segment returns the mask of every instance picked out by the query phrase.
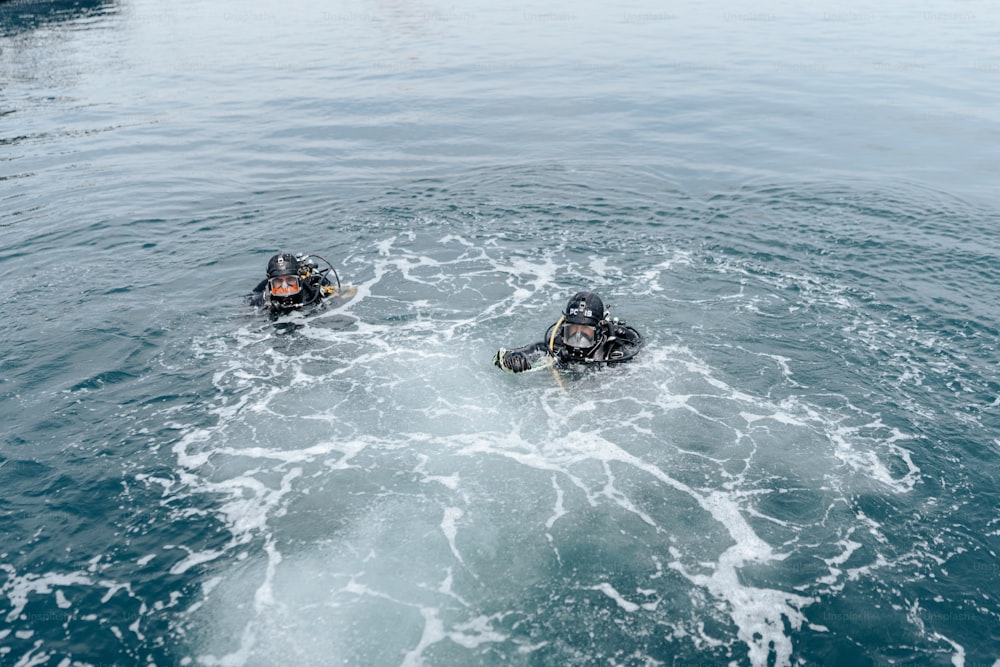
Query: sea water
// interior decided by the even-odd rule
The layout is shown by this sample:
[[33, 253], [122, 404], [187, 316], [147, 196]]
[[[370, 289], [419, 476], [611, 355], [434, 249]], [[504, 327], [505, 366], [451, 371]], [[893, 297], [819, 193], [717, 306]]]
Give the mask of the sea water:
[[[432, 665], [995, 665], [1000, 657], [999, 379], [998, 374], [1000, 12], [988, 1], [890, 3], [688, 2], [450, 4], [433, 0], [158, 3], [149, 0], [5, 1], [0, 16], [0, 665]], [[489, 362], [496, 349], [537, 342], [576, 290], [593, 289], [647, 340], [639, 357], [624, 366], [503, 374]], [[310, 252], [329, 259], [358, 295], [343, 307], [272, 322], [243, 303], [275, 251]]]

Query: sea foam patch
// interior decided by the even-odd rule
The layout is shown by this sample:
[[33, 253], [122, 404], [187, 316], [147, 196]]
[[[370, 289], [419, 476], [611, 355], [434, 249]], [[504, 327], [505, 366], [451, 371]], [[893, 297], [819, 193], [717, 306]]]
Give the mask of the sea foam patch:
[[[809, 275], [772, 273], [713, 263], [718, 283], [685, 303], [707, 311], [699, 337], [685, 336], [645, 299], [664, 299], [677, 271], [699, 271], [698, 255], [680, 252], [641, 271], [632, 293], [616, 289], [612, 266], [600, 259], [567, 261], [560, 246], [510, 259], [498, 244], [477, 245], [454, 233], [430, 248], [414, 233], [384, 239], [357, 298], [343, 309], [355, 322], [344, 330], [326, 312], [291, 335], [241, 331], [231, 340], [204, 344], [200, 352], [208, 363], [219, 358], [212, 425], [184, 429], [175, 446], [183, 497], [208, 499], [233, 539], [216, 550], [193, 550], [177, 567], [210, 571], [220, 579], [186, 617], [192, 657], [206, 664], [250, 664], [282, 655], [410, 664], [464, 664], [487, 655], [546, 661], [703, 658], [793, 665], [802, 632], [834, 632], [809, 616], [818, 603], [894, 562], [881, 534], [855, 506], [855, 493], [905, 496], [920, 483], [904, 429], [886, 425], [853, 394], [815, 389], [815, 367], [804, 364], [794, 350], [759, 339], [734, 342], [718, 335], [726, 316], [779, 318], [791, 285], [804, 297], [792, 306], [804, 312], [843, 312], [855, 294], [837, 289], [823, 302], [823, 281]], [[597, 282], [623, 317], [633, 308], [647, 317], [629, 320], [647, 334], [647, 348], [628, 366], [565, 371], [555, 368], [518, 376], [500, 373], [488, 363], [496, 347], [534, 341], [560, 312], [563, 292], [585, 283], [596, 268], [605, 274]], [[504, 297], [482, 302], [499, 284]], [[686, 302], [670, 295], [668, 313]]]

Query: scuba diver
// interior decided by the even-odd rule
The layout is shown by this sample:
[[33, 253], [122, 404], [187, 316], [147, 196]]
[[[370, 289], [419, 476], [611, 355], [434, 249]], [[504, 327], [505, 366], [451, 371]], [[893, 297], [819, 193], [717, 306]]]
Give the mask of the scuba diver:
[[[258, 284], [247, 298], [251, 306], [266, 309], [274, 318], [297, 310], [321, 305], [329, 299], [339, 297], [343, 300], [350, 299], [358, 290], [352, 287], [342, 288], [338, 274], [329, 261], [316, 255], [296, 255], [288, 253], [280, 253], [271, 257], [268, 263], [266, 278]], [[336, 278], [336, 285], [329, 279], [330, 272]], [[326, 265], [321, 268], [317, 260], [322, 262]]]
[[644, 342], [638, 331], [617, 318], [610, 318], [600, 297], [593, 292], [581, 291], [571, 296], [560, 319], [548, 328], [543, 341], [512, 350], [502, 348], [493, 356], [493, 363], [503, 371], [517, 373], [530, 370], [533, 363], [548, 359], [563, 364], [574, 362], [581, 363], [611, 364], [628, 360], [635, 356]]

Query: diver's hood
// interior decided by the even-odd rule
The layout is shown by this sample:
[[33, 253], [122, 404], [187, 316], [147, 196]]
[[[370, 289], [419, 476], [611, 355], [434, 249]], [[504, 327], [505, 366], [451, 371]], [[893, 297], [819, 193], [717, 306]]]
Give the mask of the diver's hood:
[[605, 310], [603, 302], [599, 296], [592, 292], [582, 291], [573, 295], [568, 302], [564, 313], [565, 323], [584, 324], [595, 326], [605, 317]]
[[279, 253], [270, 258], [267, 268], [267, 277], [272, 278], [277, 276], [298, 275], [300, 271], [300, 265], [298, 260], [295, 255], [288, 253]]

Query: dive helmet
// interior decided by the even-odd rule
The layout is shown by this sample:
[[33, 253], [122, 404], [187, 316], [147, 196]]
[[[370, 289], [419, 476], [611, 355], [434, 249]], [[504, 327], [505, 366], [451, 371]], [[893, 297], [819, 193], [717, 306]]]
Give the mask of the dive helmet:
[[267, 294], [273, 308], [293, 308], [302, 303], [303, 292], [300, 274], [300, 264], [295, 255], [288, 253], [279, 253], [270, 258], [267, 268]]
[[563, 342], [572, 352], [583, 353], [597, 345], [599, 341], [600, 325], [606, 315], [603, 302], [599, 296], [592, 292], [581, 291], [573, 295], [567, 304], [563, 315], [562, 336]]

